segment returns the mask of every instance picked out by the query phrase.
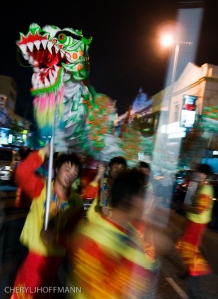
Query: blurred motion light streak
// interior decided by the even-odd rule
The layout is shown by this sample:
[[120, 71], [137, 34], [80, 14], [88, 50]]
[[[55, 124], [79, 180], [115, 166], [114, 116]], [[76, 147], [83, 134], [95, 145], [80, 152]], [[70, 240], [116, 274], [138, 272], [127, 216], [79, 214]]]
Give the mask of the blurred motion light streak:
[[[186, 134], [183, 128], [179, 128], [178, 123], [181, 111], [181, 104], [183, 99], [181, 98], [178, 104], [178, 119], [173, 119], [173, 115], [175, 108], [172, 100], [179, 89], [176, 89], [175, 83], [189, 62], [194, 62], [197, 48], [203, 13], [203, 8], [190, 8], [188, 9], [180, 9], [179, 8], [174, 37], [173, 50], [170, 58], [168, 70], [166, 77], [164, 94], [162, 100], [162, 106], [159, 118], [159, 122], [151, 165], [154, 172], [162, 173], [161, 175], [165, 176], [164, 181], [165, 191], [168, 195], [169, 205], [170, 205], [170, 195], [172, 194], [173, 186], [173, 174], [176, 173], [182, 137], [183, 138]], [[167, 221], [163, 221], [163, 223], [156, 223], [163, 226], [167, 225]], [[158, 222], [159, 217], [156, 214], [154, 221]], [[173, 146], [171, 146], [173, 137], [177, 139], [173, 142]], [[169, 208], [167, 213], [165, 214], [167, 218], [169, 214]], [[170, 41], [169, 34], [168, 36], [166, 41]], [[175, 130], [177, 126], [178, 130], [176, 132]], [[171, 131], [173, 126], [173, 132]]]

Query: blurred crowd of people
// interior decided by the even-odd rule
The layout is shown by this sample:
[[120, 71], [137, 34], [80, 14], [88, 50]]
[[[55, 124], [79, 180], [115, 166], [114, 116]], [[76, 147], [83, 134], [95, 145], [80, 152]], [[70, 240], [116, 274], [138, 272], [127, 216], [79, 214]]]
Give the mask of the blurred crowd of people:
[[[18, 299], [20, 295], [16, 290], [21, 287], [26, 289], [26, 298], [52, 298], [52, 293], [33, 292], [36, 288], [55, 287], [59, 267], [63, 267], [67, 273], [66, 277], [65, 286], [81, 288], [82, 292], [68, 294], [69, 298], [155, 298], [155, 288], [160, 267], [160, 262], [157, 252], [152, 227], [148, 220], [156, 217], [155, 206], [155, 195], [150, 165], [145, 162], [141, 162], [133, 168], [129, 168], [126, 160], [122, 157], [113, 157], [107, 165], [91, 160], [87, 157], [70, 154], [55, 154], [55, 163], [49, 203], [49, 220], [47, 228], [44, 223], [45, 215], [47, 175], [38, 171], [49, 157], [50, 148], [49, 144], [43, 148], [28, 154], [17, 167], [16, 174], [16, 180], [18, 187], [18, 204], [26, 207], [29, 211], [20, 237], [20, 241], [26, 249], [27, 254], [18, 269], [11, 298]], [[187, 214], [187, 223], [183, 234], [175, 246], [186, 271], [180, 277], [200, 276], [210, 273], [211, 268], [200, 253], [199, 247], [204, 233], [211, 218], [213, 203], [213, 188], [205, 181], [210, 172], [209, 166], [203, 164], [196, 169], [199, 183], [193, 202], [184, 204]], [[92, 201], [88, 210], [84, 214], [84, 202], [87, 198]]]

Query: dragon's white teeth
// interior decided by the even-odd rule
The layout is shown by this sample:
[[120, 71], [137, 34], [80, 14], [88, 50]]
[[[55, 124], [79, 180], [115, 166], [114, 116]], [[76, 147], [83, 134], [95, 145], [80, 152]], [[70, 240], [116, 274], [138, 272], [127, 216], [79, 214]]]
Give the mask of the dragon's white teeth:
[[33, 44], [34, 43], [31, 42], [27, 43], [28, 50], [29, 49], [32, 53], [33, 49]]
[[46, 49], [46, 46], [48, 41], [47, 40], [43, 40], [41, 41], [44, 49]]
[[39, 82], [35, 81], [33, 83], [33, 88], [36, 89], [38, 88], [38, 83]]
[[45, 77], [44, 82], [44, 86], [46, 87], [50, 86], [50, 84], [49, 80]]
[[19, 46], [23, 54], [27, 54], [27, 46], [23, 44]]
[[55, 82], [55, 76], [54, 78], [52, 74], [50, 71], [49, 76], [50, 84], [54, 84]]
[[44, 86], [42, 82], [41, 81], [40, 79], [38, 82], [38, 86], [36, 87], [40, 88], [44, 88]]
[[56, 65], [54, 65], [54, 70], [57, 71], [59, 70], [59, 67]]
[[41, 42], [39, 41], [35, 41], [34, 44], [36, 46], [37, 50], [39, 50]]
[[34, 59], [31, 55], [29, 58], [29, 63], [33, 65], [34, 65]]
[[52, 55], [52, 51], [53, 43], [52, 42], [48, 41], [47, 48]]
[[52, 74], [54, 77], [55, 79], [57, 76], [57, 72], [54, 70], [52, 70]]
[[58, 46], [54, 45], [55, 51], [55, 53], [58, 53], [60, 49]]
[[37, 80], [38, 82], [37, 77], [38, 77], [36, 73], [35, 72], [32, 76], [32, 84], [34, 89], [37, 88]]
[[61, 58], [63, 58], [65, 54], [64, 53], [64, 52], [60, 50], [61, 56]]
[[25, 60], [28, 60], [29, 58], [28, 54], [23, 54], [25, 53], [22, 54]]

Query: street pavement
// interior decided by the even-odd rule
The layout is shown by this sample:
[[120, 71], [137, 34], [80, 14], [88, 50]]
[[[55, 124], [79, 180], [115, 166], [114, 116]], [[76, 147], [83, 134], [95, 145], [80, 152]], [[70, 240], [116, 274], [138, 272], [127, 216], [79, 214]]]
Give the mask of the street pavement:
[[[217, 252], [218, 246], [218, 231], [213, 231], [207, 230], [202, 242], [201, 251], [212, 267], [213, 272], [209, 275], [188, 280], [183, 280], [178, 277], [184, 272], [184, 269], [181, 261], [175, 249], [175, 244], [179, 236], [182, 234], [185, 221], [185, 217], [174, 212], [173, 210], [157, 208], [155, 220], [153, 222], [155, 241], [157, 245], [158, 256], [160, 257], [161, 265], [156, 296], [157, 299], [176, 299], [180, 298], [185, 299], [191, 298], [202, 299], [218, 299], [218, 256]], [[189, 298], [190, 290], [197, 290], [195, 296]]]
[[[179, 278], [179, 274], [183, 271], [183, 267], [175, 248], [175, 243], [180, 234], [182, 233], [185, 220], [184, 216], [178, 214], [174, 211], [161, 205], [161, 199], [157, 197], [157, 203], [154, 215], [150, 220], [148, 225], [153, 230], [155, 242], [157, 246], [157, 252], [160, 259], [160, 269], [156, 286], [154, 290], [153, 296], [148, 299], [189, 299], [190, 290], [194, 287], [198, 291], [195, 298], [200, 299], [217, 299], [218, 297], [218, 235], [218, 231], [207, 231], [204, 237], [201, 249], [203, 254], [213, 267], [213, 271], [210, 275], [191, 281], [185, 281]], [[4, 288], [7, 286], [13, 286], [13, 282], [18, 268], [26, 254], [26, 250], [20, 245], [19, 238], [20, 234], [27, 215], [27, 211], [15, 207], [16, 186], [8, 186], [1, 189], [0, 185], [0, 277], [0, 299], [9, 299], [10, 295], [5, 293]], [[64, 281], [65, 273], [63, 268], [59, 271], [57, 283], [61, 286]], [[64, 298], [59, 294], [57, 298]]]

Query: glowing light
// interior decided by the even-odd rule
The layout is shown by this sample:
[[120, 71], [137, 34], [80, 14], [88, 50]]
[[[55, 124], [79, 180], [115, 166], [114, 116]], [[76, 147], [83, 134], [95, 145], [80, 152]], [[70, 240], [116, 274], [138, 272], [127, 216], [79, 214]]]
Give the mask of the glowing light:
[[172, 35], [165, 35], [161, 38], [161, 42], [163, 46], [171, 46], [174, 42]]

